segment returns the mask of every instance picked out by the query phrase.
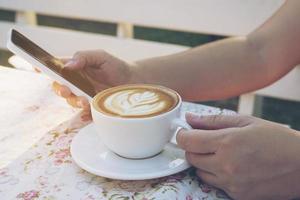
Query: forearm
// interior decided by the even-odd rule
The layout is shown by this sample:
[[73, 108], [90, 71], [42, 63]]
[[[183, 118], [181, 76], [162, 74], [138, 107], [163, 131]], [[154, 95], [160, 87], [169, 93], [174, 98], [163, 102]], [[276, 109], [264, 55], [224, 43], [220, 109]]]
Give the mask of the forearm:
[[187, 100], [208, 100], [221, 99], [233, 96], [262, 87], [269, 83], [265, 70], [263, 61], [258, 53], [256, 46], [251, 43], [248, 39], [244, 38], [231, 38], [201, 46], [178, 54], [143, 60], [137, 62], [139, 74], [143, 81], [147, 83], [154, 83], [167, 86], [176, 90]]
[[221, 99], [233, 96], [263, 87], [277, 80], [284, 75], [300, 62], [300, 46], [297, 42], [300, 38], [300, 21], [296, 20], [299, 16], [300, 1], [296, 0], [290, 0], [269, 20], [256, 30], [244, 38], [232, 38], [204, 45], [178, 54], [143, 60], [137, 62], [137, 71], [143, 82], [161, 84], [176, 89], [187, 100], [208, 100]]

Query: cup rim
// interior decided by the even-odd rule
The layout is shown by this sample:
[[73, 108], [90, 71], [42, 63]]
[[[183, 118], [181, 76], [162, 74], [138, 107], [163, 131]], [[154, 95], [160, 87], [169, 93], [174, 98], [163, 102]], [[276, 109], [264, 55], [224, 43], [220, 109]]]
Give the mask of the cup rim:
[[[177, 92], [174, 90], [167, 87], [155, 84], [146, 84], [141, 83], [137, 84], [126, 84], [120, 85], [113, 87], [108, 88], [98, 93], [92, 98], [92, 102], [90, 104], [92, 111], [92, 116], [94, 111], [95, 112], [100, 115], [105, 117], [117, 120], [138, 121], [137, 120], [141, 121], [146, 120], [157, 118], [162, 118], [167, 115], [181, 107], [182, 101], [182, 99], [178, 92]], [[177, 96], [178, 100], [178, 101], [175, 107], [167, 112], [161, 113], [157, 115], [147, 117], [137, 118], [130, 118], [120, 117], [116, 116], [108, 115], [102, 112], [97, 110], [95, 107], [95, 100], [97, 96], [101, 93], [113, 88], [115, 88], [127, 86], [139, 86], [137, 85], [141, 85], [153, 87], [157, 87], [164, 88], [171, 91]], [[93, 116], [92, 117], [93, 119]]]

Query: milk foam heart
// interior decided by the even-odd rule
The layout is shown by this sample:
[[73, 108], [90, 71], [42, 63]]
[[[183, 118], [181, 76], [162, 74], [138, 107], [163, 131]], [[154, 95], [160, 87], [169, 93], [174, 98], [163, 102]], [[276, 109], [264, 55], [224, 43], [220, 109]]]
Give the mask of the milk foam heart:
[[159, 95], [158, 94], [151, 91], [142, 91], [131, 89], [133, 90], [126, 90], [117, 92], [108, 97], [104, 102], [104, 105], [106, 109], [121, 116], [130, 116], [147, 115], [159, 112], [164, 109], [167, 104], [167, 103], [164, 99], [160, 99]]

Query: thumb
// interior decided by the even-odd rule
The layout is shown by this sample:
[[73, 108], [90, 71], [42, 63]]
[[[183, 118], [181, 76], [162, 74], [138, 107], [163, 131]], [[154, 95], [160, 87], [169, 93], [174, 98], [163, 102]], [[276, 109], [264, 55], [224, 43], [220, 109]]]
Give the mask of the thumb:
[[80, 69], [87, 67], [95, 68], [96, 69], [104, 63], [105, 63], [108, 56], [108, 55], [105, 51], [101, 50], [94, 50], [90, 51], [80, 51], [75, 53], [72, 59], [68, 60], [64, 66], [75, 70]]
[[68, 67], [66, 68], [73, 70], [78, 70], [83, 68], [84, 66], [83, 62], [78, 59], [74, 58], [70, 59], [69, 59], [65, 62], [64, 67]]
[[252, 122], [252, 118], [251, 116], [235, 115], [214, 115], [202, 116], [191, 113], [186, 113], [186, 121], [195, 129], [199, 129], [212, 130], [228, 128], [237, 127], [242, 127], [246, 126]]

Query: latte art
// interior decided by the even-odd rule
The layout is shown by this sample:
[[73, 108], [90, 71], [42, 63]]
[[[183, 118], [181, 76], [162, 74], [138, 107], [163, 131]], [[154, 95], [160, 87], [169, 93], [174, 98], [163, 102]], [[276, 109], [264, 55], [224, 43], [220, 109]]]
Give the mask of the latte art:
[[121, 91], [120, 91], [108, 97], [104, 102], [104, 107], [108, 110], [112, 111], [112, 112], [121, 116], [145, 115], [149, 115], [155, 113], [157, 113], [164, 109], [167, 103], [162, 99], [160, 99], [159, 95], [153, 92], [147, 91], [139, 91], [138, 89], [129, 90]]
[[178, 100], [176, 94], [164, 90], [160, 88], [156, 88], [152, 86], [139, 86], [128, 86], [120, 87], [116, 89], [108, 89], [104, 94], [99, 96], [98, 101], [98, 106], [101, 111], [107, 114], [122, 117], [128, 117], [126, 118], [135, 117], [145, 117], [157, 115], [166, 112], [170, 110], [177, 104]]

